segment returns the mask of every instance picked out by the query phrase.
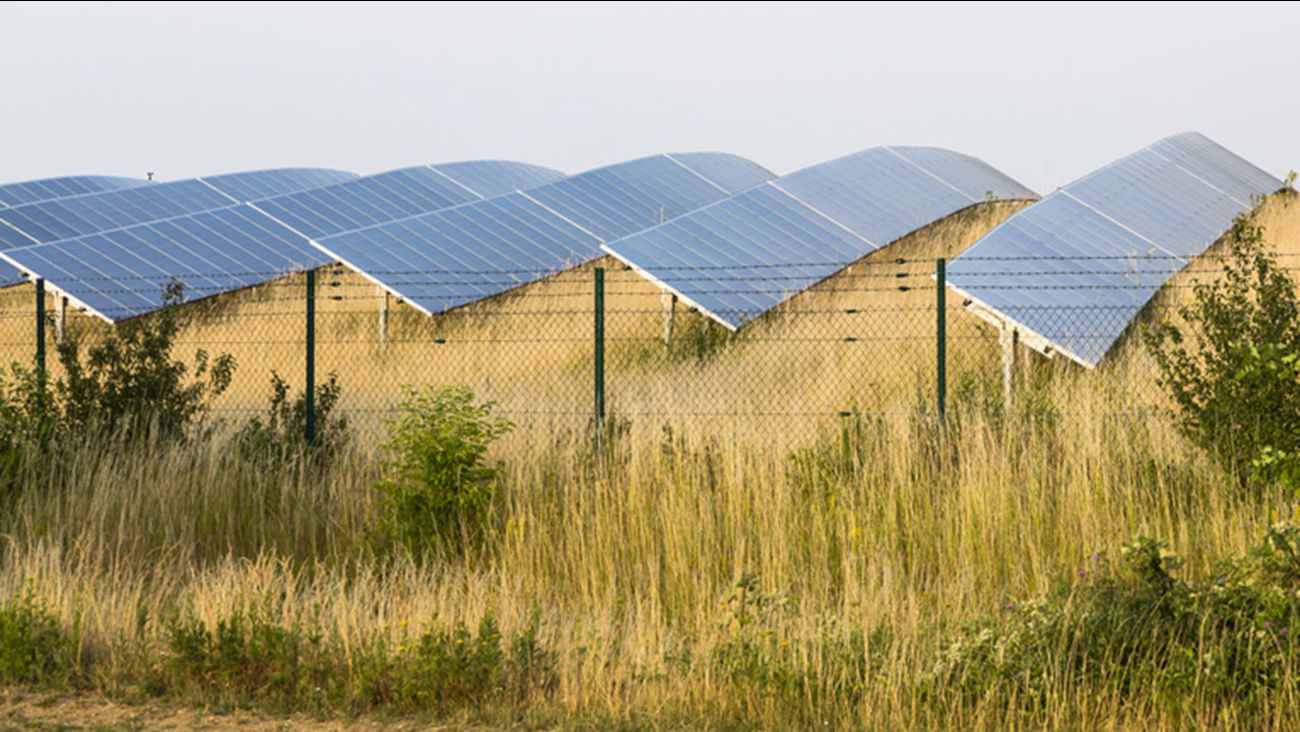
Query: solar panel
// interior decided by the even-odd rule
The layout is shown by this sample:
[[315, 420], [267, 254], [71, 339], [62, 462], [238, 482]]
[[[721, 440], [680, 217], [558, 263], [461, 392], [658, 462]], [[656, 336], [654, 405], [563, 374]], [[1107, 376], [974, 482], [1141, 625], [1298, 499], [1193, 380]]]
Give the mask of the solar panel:
[[259, 284], [284, 274], [323, 266], [332, 261], [310, 246], [308, 240], [278, 224], [246, 203], [208, 211], [54, 242], [0, 252], [0, 257], [24, 271], [37, 273], [70, 300], [112, 322], [140, 315], [160, 308], [165, 289], [173, 280], [183, 283], [185, 300], [194, 300]]
[[533, 185], [539, 180], [547, 181], [563, 178], [563, 173], [533, 166], [505, 161], [477, 161], [465, 163], [411, 167], [363, 177], [355, 180], [254, 202], [257, 207], [306, 236], [317, 238], [430, 212]]
[[939, 148], [878, 147], [803, 169], [666, 223], [602, 245], [604, 250], [733, 330], [866, 255], [930, 223], [989, 198], [1006, 199], [1036, 199], [1035, 193], [975, 158]]
[[725, 198], [732, 189], [749, 188], [773, 177], [768, 171], [733, 156], [719, 154], [681, 155], [649, 157], [588, 171], [553, 183], [412, 218], [318, 239], [314, 243], [334, 258], [354, 268], [428, 314], [441, 312], [501, 293], [554, 272], [601, 256], [599, 244]]
[[699, 173], [713, 183], [733, 194], [769, 179], [771, 173], [749, 159], [730, 154], [710, 152], [691, 152], [689, 153], [675, 153], [667, 156]]
[[564, 173], [550, 168], [511, 161], [493, 160], [480, 160], [437, 164], [430, 167], [468, 189], [480, 197], [484, 198], [555, 182], [565, 177]]
[[1070, 184], [1008, 219], [948, 265], [947, 283], [997, 319], [1007, 321], [1036, 341], [1088, 367], [1097, 365], [1144, 306], [1169, 279], [1223, 235], [1236, 215], [1253, 207], [1253, 199], [1278, 190], [1282, 183], [1198, 133], [1184, 133], [1159, 141]]
[[358, 174], [346, 171], [320, 168], [278, 168], [202, 177], [201, 180], [237, 201], [244, 202], [266, 198], [301, 190], [335, 184], [358, 178]]
[[220, 175], [212, 177], [151, 184], [32, 203], [0, 210], [0, 249], [46, 243], [227, 206], [237, 202], [238, 195], [267, 190], [284, 192], [338, 180], [356, 178], [354, 174], [322, 169], [276, 169]]
[[0, 185], [0, 208], [89, 193], [133, 187], [145, 184], [146, 180], [133, 178], [109, 176], [68, 176], [20, 182]]
[[[626, 163], [600, 168], [527, 192], [537, 201], [604, 240], [610, 240], [658, 224], [728, 195], [731, 191], [673, 155], [658, 155]], [[751, 186], [763, 182], [771, 176], [758, 168], [730, 171], [734, 175], [748, 175]], [[728, 162], [735, 156], [711, 154], [717, 156], [719, 165]]]
[[[243, 205], [235, 205], [231, 197], [214, 189], [211, 178], [150, 186], [148, 200], [128, 208], [118, 197], [104, 214], [102, 196], [85, 197], [100, 207], [82, 205], [91, 212], [77, 218], [61, 208], [41, 232], [55, 240], [16, 248], [9, 259], [111, 322], [159, 308], [163, 288], [173, 276], [184, 282], [190, 299], [258, 284], [289, 272], [329, 263], [315, 248], [304, 258], [307, 234], [334, 233], [481, 199], [466, 183], [490, 192], [563, 177], [558, 171], [501, 161], [480, 161], [439, 166], [421, 166], [304, 190]], [[267, 171], [216, 177], [217, 183], [229, 190], [247, 195], [257, 191], [317, 183], [339, 176], [309, 171]], [[182, 195], [209, 196], [201, 201], [182, 200]], [[59, 262], [61, 257], [77, 257], [72, 264]]]
[[232, 199], [198, 180], [182, 180], [51, 200], [0, 210], [0, 218], [6, 225], [0, 227], [0, 248], [4, 249], [49, 242], [230, 205]]

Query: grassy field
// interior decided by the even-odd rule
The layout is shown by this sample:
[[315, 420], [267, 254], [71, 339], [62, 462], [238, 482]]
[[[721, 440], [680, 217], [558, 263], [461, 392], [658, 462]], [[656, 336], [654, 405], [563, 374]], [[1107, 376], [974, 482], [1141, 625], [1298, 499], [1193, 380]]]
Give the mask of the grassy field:
[[[338, 291], [359, 293], [322, 303], [321, 372], [338, 368], [349, 410], [387, 411], [398, 383], [468, 382], [521, 423], [492, 453], [506, 473], [494, 538], [485, 550], [418, 562], [382, 536], [374, 456], [362, 448], [322, 470], [269, 471], [242, 460], [222, 443], [70, 448], [55, 469], [32, 470], [11, 485], [1, 519], [0, 595], [48, 608], [50, 625], [70, 634], [68, 669], [40, 683], [92, 689], [127, 700], [159, 698], [220, 709], [251, 707], [334, 717], [393, 715], [507, 726], [761, 728], [1296, 728], [1300, 723], [1300, 676], [1285, 673], [1266, 701], [1234, 697], [1157, 667], [1135, 685], [1124, 674], [1152, 659], [1114, 659], [1096, 675], [1073, 675], [1064, 653], [1026, 694], [1006, 679], [972, 691], [941, 673], [964, 626], [996, 619], [1120, 563], [1120, 547], [1137, 535], [1157, 536], [1186, 561], [1179, 577], [1208, 578], [1223, 558], [1244, 555], [1274, 522], [1293, 517], [1293, 497], [1280, 491], [1242, 492], [1231, 474], [1183, 440], [1167, 416], [1149, 357], [1131, 339], [1095, 372], [1023, 353], [1014, 402], [1004, 403], [995, 335], [952, 300], [951, 424], [941, 434], [931, 420], [933, 293], [926, 267], [870, 260], [791, 303], [749, 335], [716, 348], [694, 314], [678, 313], [683, 353], [660, 343], [659, 294], [619, 273], [611, 287], [611, 406], [627, 426], [597, 450], [586, 432], [590, 319], [581, 272], [454, 316], [431, 320], [400, 307], [391, 311], [387, 345], [375, 343], [376, 301], [367, 286], [340, 275]], [[186, 333], [186, 343], [234, 351], [244, 372], [222, 406], [252, 410], [265, 401], [266, 368], [297, 375], [300, 300], [271, 296], [297, 284], [277, 284], [209, 307]], [[876, 258], [922, 261], [959, 251], [1014, 209], [1003, 203], [933, 226]], [[1278, 198], [1256, 215], [1282, 254], [1300, 254], [1300, 207]], [[238, 650], [194, 660], [194, 640], [204, 629]], [[1157, 305], [1173, 305], [1208, 264], [1178, 278]], [[903, 272], [924, 285], [906, 293], [869, 284]], [[559, 310], [552, 303], [569, 298], [585, 305]], [[893, 315], [873, 321], [847, 309]]]

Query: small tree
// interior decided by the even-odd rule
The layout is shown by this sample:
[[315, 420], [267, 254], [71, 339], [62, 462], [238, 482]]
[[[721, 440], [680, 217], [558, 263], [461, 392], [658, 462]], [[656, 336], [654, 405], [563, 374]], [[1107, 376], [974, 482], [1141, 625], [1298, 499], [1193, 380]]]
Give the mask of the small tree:
[[1183, 324], [1164, 322], [1147, 331], [1146, 343], [1161, 370], [1160, 382], [1167, 388], [1179, 410], [1180, 427], [1193, 441], [1215, 454], [1245, 477], [1252, 473], [1263, 480], [1293, 480], [1300, 465], [1300, 301], [1290, 275], [1280, 267], [1263, 239], [1263, 230], [1243, 215], [1236, 219], [1226, 238], [1227, 253], [1219, 280], [1195, 284], [1193, 301], [1179, 311]]
[[473, 391], [460, 385], [440, 388], [428, 387], [418, 391], [407, 386], [405, 399], [399, 407], [400, 416], [389, 423], [389, 438], [383, 447], [388, 456], [377, 489], [388, 499], [386, 523], [390, 533], [418, 557], [437, 547], [458, 552], [479, 544], [487, 535], [501, 480], [500, 469], [483, 461], [490, 444], [513, 427], [510, 422], [493, 414], [494, 403], [476, 403]]
[[210, 400], [224, 392], [230, 383], [235, 366], [234, 358], [226, 353], [211, 360], [206, 350], [196, 350], [192, 366], [172, 357], [173, 344], [183, 324], [174, 308], [183, 302], [182, 284], [175, 281], [164, 290], [163, 309], [151, 317], [129, 321], [116, 327], [104, 340], [88, 348], [83, 362], [77, 340], [69, 338], [58, 346], [58, 357], [65, 375], [53, 386], [65, 430], [78, 434], [99, 430], [133, 439], [154, 428], [163, 437], [181, 437], [189, 425], [206, 412]]

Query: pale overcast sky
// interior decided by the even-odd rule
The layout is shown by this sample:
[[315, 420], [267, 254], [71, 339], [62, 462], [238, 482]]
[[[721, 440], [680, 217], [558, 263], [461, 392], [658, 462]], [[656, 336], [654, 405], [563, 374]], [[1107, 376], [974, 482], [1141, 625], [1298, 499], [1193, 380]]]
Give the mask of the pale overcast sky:
[[418, 163], [490, 157], [525, 160], [572, 172], [661, 151], [721, 150], [742, 154], [780, 173], [879, 144], [931, 144], [971, 153], [1044, 192], [1169, 133], [1197, 129], [1278, 176], [1300, 167], [1300, 75], [1295, 66], [1300, 38], [1300, 5], [1223, 4], [1059, 5], [1048, 3], [958, 5], [668, 4], [370, 4], [200, 5], [174, 3], [84, 5], [0, 4], [1, 182], [81, 172], [138, 175], [150, 170], [167, 179], [244, 169], [294, 165], [337, 167], [366, 173]]

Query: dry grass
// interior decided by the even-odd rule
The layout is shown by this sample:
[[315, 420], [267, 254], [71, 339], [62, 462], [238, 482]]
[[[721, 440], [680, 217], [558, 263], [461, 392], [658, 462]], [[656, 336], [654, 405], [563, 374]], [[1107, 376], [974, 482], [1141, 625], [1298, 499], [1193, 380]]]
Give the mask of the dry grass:
[[[1167, 538], [1195, 576], [1207, 573], [1217, 557], [1241, 553], [1270, 521], [1293, 510], [1284, 495], [1243, 496], [1215, 464], [1191, 448], [1162, 416], [1132, 414], [1161, 403], [1147, 355], [1130, 342], [1095, 372], [1035, 358], [1019, 378], [1036, 381], [1042, 419], [1003, 419], [971, 407], [937, 452], [918, 418], [918, 392], [928, 395], [933, 311], [877, 325], [843, 312], [933, 297], [932, 288], [903, 294], [843, 286], [855, 275], [899, 269], [870, 263], [792, 302], [775, 316], [710, 360], [678, 359], [657, 343], [659, 295], [640, 285], [611, 294], [611, 331], [631, 339], [610, 354], [614, 408], [632, 419], [629, 435], [613, 444], [614, 466], [593, 464], [589, 442], [580, 429], [520, 430], [497, 451], [509, 474], [499, 541], [487, 559], [381, 563], [371, 554], [379, 507], [369, 487], [373, 466], [360, 456], [324, 474], [261, 480], [219, 448], [167, 448], [102, 458], [88, 453], [60, 479], [28, 475], [4, 520], [0, 596], [31, 588], [67, 623], [80, 623], [82, 654], [96, 662], [98, 686], [112, 691], [134, 679], [139, 622], [182, 604], [210, 623], [255, 600], [287, 624], [311, 615], [340, 647], [358, 650], [380, 635], [399, 643], [411, 627], [496, 616], [507, 633], [519, 631], [537, 611], [544, 644], [557, 651], [558, 685], [546, 709], [558, 718], [689, 726], [736, 724], [775, 727], [824, 721], [833, 726], [979, 728], [1015, 724], [1084, 729], [1234, 727], [1233, 718], [1192, 704], [1181, 710], [1082, 689], [1056, 689], [1052, 709], [1026, 721], [999, 704], [929, 705], [915, 690], [934, 648], [934, 633], [1034, 595], [1138, 533]], [[322, 372], [337, 364], [354, 407], [386, 408], [399, 382], [462, 380], [521, 413], [520, 399], [564, 415], [550, 424], [581, 425], [590, 387], [585, 369], [589, 313], [560, 314], [530, 290], [476, 312], [429, 320], [395, 309], [387, 346], [339, 344], [374, 327], [373, 300], [347, 298], [323, 304]], [[735, 635], [725, 605], [739, 577], [749, 574], [796, 610], [779, 628], [807, 672], [829, 678], [845, 672], [815, 649], [831, 628], [890, 628], [889, 641], [873, 650], [882, 669], [862, 695], [838, 708], [807, 701], [797, 713], [765, 691], [737, 685], [703, 663], [683, 669], [679, 657], [706, 658]], [[810, 444], [834, 460], [837, 418], [736, 419], [727, 412], [772, 411], [784, 404], [811, 405], [787, 412], [859, 409], [869, 414], [842, 476], [812, 453], [791, 455]], [[1010, 212], [979, 210], [911, 238], [890, 256], [921, 260], [957, 250]], [[954, 311], [952, 333], [984, 336], [954, 341], [955, 375], [968, 370], [974, 387], [1000, 389], [995, 346], [982, 322]], [[196, 322], [210, 341], [245, 339], [269, 299], [259, 291], [222, 305]], [[1273, 200], [1259, 214], [1271, 241], [1286, 253], [1300, 253], [1297, 207]], [[544, 323], [526, 332], [574, 336], [505, 360], [500, 343], [458, 343], [456, 339], [520, 337], [516, 317]], [[237, 351], [244, 366], [262, 361], [296, 374], [293, 343]], [[857, 327], [881, 328], [908, 339], [870, 344], [810, 340], [854, 332]], [[686, 412], [720, 416], [671, 419], [653, 416], [670, 397]], [[1295, 728], [1300, 707], [1279, 708], [1270, 727]], [[261, 400], [255, 379], [229, 395], [254, 405]], [[281, 317], [287, 334], [298, 304], [286, 299]], [[536, 292], [563, 293], [564, 281], [537, 285]], [[488, 315], [534, 307], [541, 316]], [[352, 385], [363, 370], [368, 388]]]

